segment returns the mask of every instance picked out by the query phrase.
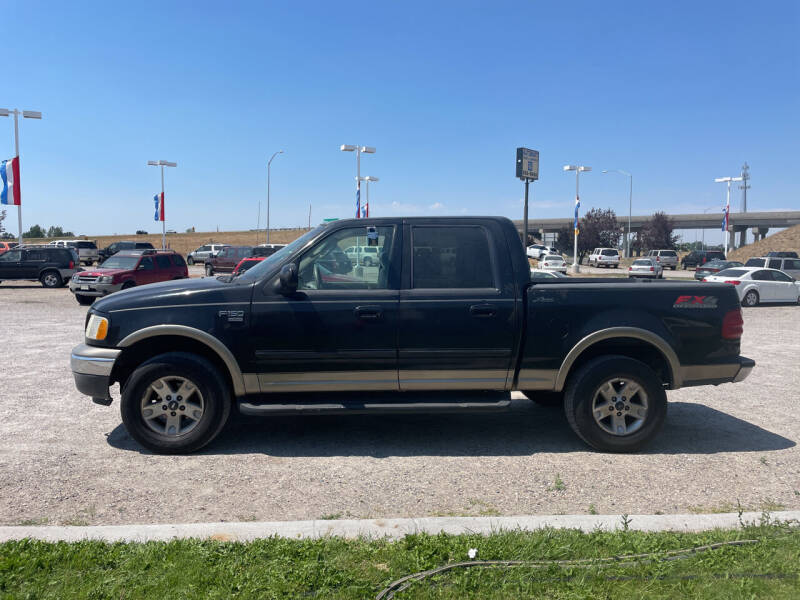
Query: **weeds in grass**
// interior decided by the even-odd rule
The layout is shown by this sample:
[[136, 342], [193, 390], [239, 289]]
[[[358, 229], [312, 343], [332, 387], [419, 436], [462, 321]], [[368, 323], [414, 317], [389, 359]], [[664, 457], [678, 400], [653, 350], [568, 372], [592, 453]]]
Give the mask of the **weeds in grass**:
[[629, 526], [632, 521], [627, 513], [621, 515], [621, 520], [623, 528], [623, 531], [629, 531]]
[[320, 516], [319, 520], [337, 520], [342, 518], [342, 513], [332, 513], [328, 514], [325, 514], [321, 516]]
[[768, 465], [768, 463], [766, 457], [762, 456], [759, 460], [762, 465]]
[[588, 513], [592, 515], [597, 515], [598, 513], [596, 508], [594, 504], [592, 503], [591, 502], [588, 508]]
[[560, 474], [557, 474], [555, 479], [553, 485], [547, 488], [547, 491], [565, 491], [566, 487], [563, 481], [560, 477]]
[[45, 525], [49, 523], [49, 519], [45, 517], [38, 518], [26, 519], [19, 522], [18, 526], [41, 526]]

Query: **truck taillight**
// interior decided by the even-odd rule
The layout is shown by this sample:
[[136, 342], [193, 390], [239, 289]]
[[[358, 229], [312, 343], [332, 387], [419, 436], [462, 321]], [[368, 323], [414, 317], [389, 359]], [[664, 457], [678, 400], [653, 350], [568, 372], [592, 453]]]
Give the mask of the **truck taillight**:
[[743, 321], [741, 308], [737, 308], [729, 311], [724, 316], [722, 324], [722, 337], [725, 339], [740, 339], [743, 333]]
[[742, 281], [736, 280], [727, 280], [723, 283], [732, 284], [738, 286], [741, 282]]
[[70, 260], [69, 263], [68, 269], [73, 269], [74, 267], [74, 261]]

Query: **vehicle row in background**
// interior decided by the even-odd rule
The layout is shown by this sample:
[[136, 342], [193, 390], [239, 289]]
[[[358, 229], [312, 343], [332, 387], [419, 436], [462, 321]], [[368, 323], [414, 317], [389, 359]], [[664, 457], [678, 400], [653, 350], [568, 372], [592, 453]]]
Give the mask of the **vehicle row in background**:
[[99, 253], [97, 245], [93, 241], [85, 240], [55, 240], [48, 243], [49, 246], [65, 248], [71, 248], [75, 250], [79, 258], [80, 263], [86, 265], [91, 265], [99, 261]]
[[741, 267], [724, 270], [714, 275], [709, 275], [701, 280], [705, 282], [719, 282], [734, 285], [742, 305], [750, 307], [755, 306], [761, 303], [784, 302], [800, 303], [800, 283], [796, 279], [784, 272], [776, 269], [755, 267]]
[[90, 271], [81, 271], [74, 274], [69, 281], [69, 288], [80, 305], [90, 305], [97, 297], [103, 297], [115, 292], [137, 286], [164, 281], [188, 278], [188, 269], [186, 263], [181, 255], [171, 250], [161, 251], [150, 249], [121, 251], [110, 257], [97, 268]]
[[51, 288], [63, 287], [78, 269], [79, 258], [75, 249], [66, 247], [57, 247], [49, 245], [25, 245], [13, 248], [0, 254], [0, 280], [20, 280], [39, 281], [44, 287]]
[[755, 257], [747, 260], [744, 266], [749, 267], [776, 269], [784, 272], [795, 278], [800, 278], [800, 259], [784, 257], [771, 257]]
[[661, 265], [662, 269], [671, 268], [673, 271], [677, 269], [678, 265], [678, 256], [675, 250], [660, 249], [658, 250], [650, 250], [647, 256], [654, 259], [658, 263]]
[[215, 255], [224, 248], [229, 246], [229, 244], [208, 243], [189, 253], [187, 257], [187, 262], [190, 266], [196, 263], [205, 263], [210, 258]]
[[560, 272], [566, 274], [568, 265], [562, 256], [558, 254], [547, 254], [539, 259], [539, 269], [543, 270]]
[[696, 268], [703, 265], [712, 260], [727, 260], [723, 252], [714, 250], [694, 250], [682, 258], [681, 263], [682, 269]]
[[8, 250], [9, 250], [18, 246], [18, 242], [4, 241], [0, 241], [0, 255]]
[[553, 247], [549, 247], [544, 245], [538, 244], [534, 244], [527, 247], [526, 252], [527, 257], [536, 260], [541, 260], [542, 257], [548, 254], [558, 254], [557, 250]]
[[104, 261], [115, 254], [122, 251], [154, 249], [152, 243], [148, 242], [126, 241], [120, 241], [109, 244], [107, 247], [100, 249], [98, 253], [100, 261]]

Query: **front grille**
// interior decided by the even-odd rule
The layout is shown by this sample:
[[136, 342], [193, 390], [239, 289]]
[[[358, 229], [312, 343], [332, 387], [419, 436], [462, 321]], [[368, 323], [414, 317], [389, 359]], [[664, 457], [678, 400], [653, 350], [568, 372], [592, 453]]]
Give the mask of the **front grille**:
[[78, 280], [79, 283], [96, 283], [98, 278], [99, 277], [93, 276], [83, 276], [79, 275]]

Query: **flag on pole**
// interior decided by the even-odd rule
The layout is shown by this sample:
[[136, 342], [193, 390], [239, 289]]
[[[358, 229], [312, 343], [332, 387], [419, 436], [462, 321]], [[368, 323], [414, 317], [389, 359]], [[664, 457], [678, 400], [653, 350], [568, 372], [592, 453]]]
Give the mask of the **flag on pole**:
[[356, 218], [360, 218], [361, 216], [360, 190], [360, 181], [358, 181], [357, 184], [356, 206]]
[[723, 217], [721, 231], [727, 231], [729, 226], [729, 209], [730, 211], [729, 200], [723, 210]]
[[17, 157], [0, 162], [0, 178], [2, 181], [2, 189], [0, 192], [0, 204], [21, 206], [21, 192], [19, 170], [19, 157]]
[[165, 221], [164, 192], [154, 195], [155, 212], [154, 217], [154, 221]]
[[574, 218], [574, 232], [576, 236], [579, 234], [579, 210], [580, 204], [579, 197], [576, 196], [576, 200]]

